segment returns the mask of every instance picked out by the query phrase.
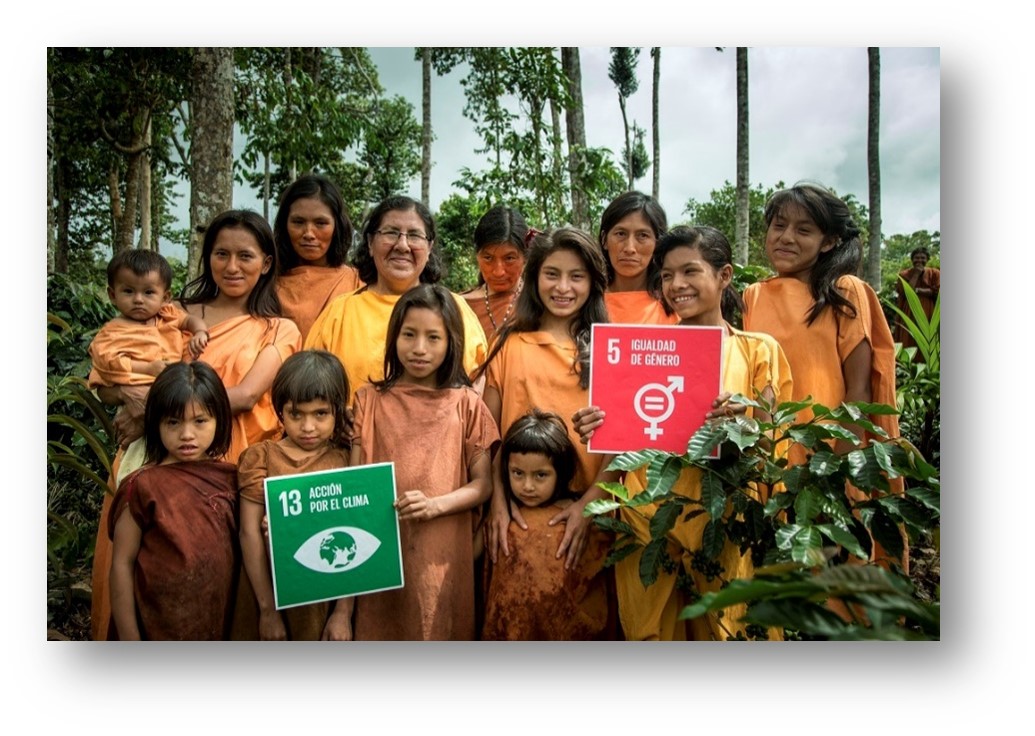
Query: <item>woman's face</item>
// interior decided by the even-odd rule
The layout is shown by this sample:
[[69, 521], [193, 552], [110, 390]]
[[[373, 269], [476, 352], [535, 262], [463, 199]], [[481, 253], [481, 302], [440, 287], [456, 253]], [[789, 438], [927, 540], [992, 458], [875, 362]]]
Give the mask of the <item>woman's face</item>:
[[263, 275], [269, 271], [273, 262], [272, 256], [265, 254], [254, 235], [245, 227], [226, 227], [221, 230], [215, 238], [209, 260], [212, 277], [221, 295], [231, 298], [248, 297]]
[[327, 253], [330, 247], [334, 233], [335, 222], [332, 210], [318, 198], [303, 198], [293, 202], [290, 206], [287, 222], [287, 230], [293, 249], [304, 265], [319, 266], [327, 266]]
[[623, 218], [606, 233], [605, 242], [610, 261], [617, 275], [627, 279], [639, 278], [646, 271], [655, 247], [656, 239], [653, 228], [642, 211], [636, 211]]
[[[370, 236], [368, 247], [376, 268], [378, 285], [389, 293], [401, 294], [419, 283], [420, 275], [427, 263], [433, 243], [427, 239], [427, 232], [424, 222], [415, 210], [390, 210], [382, 217], [379, 229]], [[397, 236], [397, 242], [390, 242]]]
[[490, 294], [511, 292], [515, 289], [520, 278], [525, 262], [525, 258], [522, 252], [510, 242], [502, 242], [487, 245], [478, 250], [477, 257], [480, 271], [484, 281], [487, 285]]

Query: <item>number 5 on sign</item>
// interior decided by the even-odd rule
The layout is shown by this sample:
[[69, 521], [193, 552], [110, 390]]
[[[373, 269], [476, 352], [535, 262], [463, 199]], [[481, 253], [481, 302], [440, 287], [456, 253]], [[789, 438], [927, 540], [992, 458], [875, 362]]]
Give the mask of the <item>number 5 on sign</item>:
[[654, 449], [681, 454], [685, 452], [690, 438], [703, 423], [714, 399], [721, 392], [722, 344], [724, 330], [720, 327], [619, 325], [599, 324], [592, 326], [590, 403], [604, 410], [607, 418], [588, 443], [589, 452], [615, 454], [646, 449]]

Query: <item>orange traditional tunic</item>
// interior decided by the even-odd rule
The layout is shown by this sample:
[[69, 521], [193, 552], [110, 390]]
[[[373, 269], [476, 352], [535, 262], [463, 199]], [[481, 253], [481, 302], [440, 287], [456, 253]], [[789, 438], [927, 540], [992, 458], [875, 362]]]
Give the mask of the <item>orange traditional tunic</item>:
[[578, 459], [575, 476], [571, 484], [571, 491], [580, 495], [588, 489], [596, 477], [604, 455], [589, 453], [572, 426], [570, 419], [575, 412], [589, 403], [588, 388], [581, 388], [574, 366], [576, 347], [571, 338], [560, 344], [548, 331], [513, 332], [488, 367], [486, 373], [486, 386], [495, 387], [501, 398], [500, 434], [505, 435], [511, 424], [533, 408], [555, 413], [564, 419]]
[[595, 527], [590, 528], [587, 546], [576, 569], [565, 570], [565, 558], [557, 559], [555, 554], [565, 531], [564, 524], [549, 526], [548, 521], [566, 507], [554, 504], [546, 507], [522, 508], [521, 513], [529, 529], [523, 530], [513, 520], [508, 533], [510, 556], [500, 555], [496, 563], [486, 562], [486, 608], [482, 640], [583, 640], [606, 639], [608, 619], [608, 602], [604, 564], [611, 541], [611, 537]]
[[[721, 620], [713, 613], [689, 621], [679, 620], [678, 615], [690, 601], [677, 585], [677, 573], [660, 570], [656, 582], [645, 588], [639, 576], [641, 549], [617, 562], [615, 570], [619, 615], [625, 637], [630, 640], [723, 640], [744, 627], [736, 622], [747, 607], [743, 605], [727, 608]], [[730, 327], [730, 333], [723, 340], [722, 390], [751, 396], [767, 387], [772, 388], [778, 402], [788, 400], [792, 392], [791, 368], [779, 344], [768, 335], [743, 332]], [[691, 578], [700, 593], [718, 590], [722, 582], [716, 578], [711, 581], [692, 567], [693, 553], [701, 548], [708, 515], [700, 514], [688, 520], [679, 520], [669, 534], [668, 553]], [[738, 547], [727, 540], [718, 557], [726, 579], [751, 577], [754, 569], [749, 554], [741, 555]], [[649, 522], [658, 508], [651, 504], [631, 509], [622, 507], [621, 518], [634, 529], [641, 543], [650, 541]], [[673, 485], [672, 491], [696, 500], [701, 496], [701, 471], [694, 467], [684, 469]], [[632, 497], [646, 489], [646, 471], [642, 468], [626, 475], [625, 482]]]
[[[381, 295], [365, 289], [335, 298], [316, 320], [305, 341], [305, 348], [323, 349], [333, 353], [341, 360], [346, 370], [350, 391], [350, 403], [359, 388], [373, 380], [382, 380], [384, 376], [384, 352], [390, 315], [400, 295]], [[464, 367], [470, 375], [485, 359], [488, 349], [484, 333], [478, 320], [463, 298], [455, 294], [454, 298], [460, 310], [465, 330]]]
[[[772, 335], [784, 350], [794, 373], [793, 400], [797, 401], [811, 395], [813, 402], [833, 408], [845, 400], [846, 388], [842, 365], [853, 350], [864, 340], [869, 341], [873, 356], [871, 379], [872, 402], [897, 407], [895, 383], [895, 351], [891, 333], [877, 296], [868, 284], [854, 276], [843, 276], [838, 283], [839, 289], [855, 308], [858, 315], [853, 320], [828, 306], [809, 327], [804, 320], [813, 300], [808, 285], [798, 279], [776, 277], [747, 286], [744, 295], [745, 306], [744, 323], [746, 329]], [[892, 437], [899, 436], [898, 415], [882, 415], [871, 418]], [[793, 463], [801, 463], [806, 458], [802, 447], [791, 447], [790, 458]], [[808, 421], [812, 416], [810, 409], [799, 413], [799, 421]]]
[[661, 302], [646, 291], [613, 292], [609, 291], [604, 294], [605, 302], [610, 322], [616, 324], [670, 325], [678, 323], [679, 317], [675, 314], [667, 315]]
[[277, 277], [276, 284], [276, 291], [282, 307], [283, 316], [292, 320], [298, 328], [304, 341], [316, 319], [329, 303], [338, 296], [354, 291], [363, 285], [355, 268], [344, 264], [338, 268], [300, 265]]
[[[228, 389], [238, 385], [250, 371], [259, 353], [268, 346], [274, 346], [282, 361], [300, 349], [301, 337], [297, 327], [291, 320], [280, 318], [264, 318], [245, 315], [224, 320], [211, 327], [209, 342], [199, 358], [213, 368]], [[275, 438], [280, 433], [280, 423], [273, 406], [270, 392], [266, 391], [249, 412], [240, 413], [234, 416], [233, 440], [226, 459], [235, 463], [243, 449], [262, 440]], [[190, 355], [184, 355], [184, 360], [190, 360]]]
[[[469, 469], [480, 456], [491, 453], [500, 436], [489, 410], [472, 388], [435, 389], [409, 384], [397, 384], [384, 393], [371, 386], [362, 387], [356, 395], [354, 443], [361, 447], [363, 464], [394, 462], [397, 493], [417, 489], [432, 497], [448, 494], [469, 482]], [[404, 588], [355, 597], [354, 636], [355, 640], [473, 640], [475, 636], [473, 509], [425, 521], [405, 521], [400, 524], [404, 580]]]
[[[238, 465], [238, 482], [242, 503], [256, 503], [265, 506], [264, 479], [274, 477], [338, 469], [349, 466], [349, 451], [328, 445], [316, 453], [312, 453], [288, 446], [278, 441], [266, 440], [243, 450]], [[313, 641], [320, 640], [334, 601], [324, 601], [285, 609], [281, 612], [289, 640], [302, 641]]]
[[[775, 277], [748, 286], [744, 294], [745, 307], [744, 323], [747, 328], [773, 335], [785, 350], [794, 374], [793, 400], [798, 401], [810, 396], [813, 402], [828, 407], [836, 407], [847, 398], [842, 365], [854, 349], [865, 339], [872, 349], [871, 402], [897, 407], [895, 376], [896, 359], [894, 342], [877, 295], [867, 283], [848, 274], [838, 280], [838, 288], [856, 309], [856, 318], [850, 318], [829, 307], [810, 325], [805, 324], [806, 315], [813, 302], [808, 285], [798, 279]], [[898, 415], [876, 415], [869, 418], [892, 438], [900, 436]], [[790, 446], [788, 457], [792, 465], [806, 462], [807, 453], [801, 445]], [[846, 490], [850, 497], [863, 501], [859, 490], [848, 483]], [[875, 542], [873, 553], [874, 559], [882, 560], [886, 553]], [[798, 422], [812, 419], [811, 409], [799, 411]], [[903, 567], [908, 570], [908, 540], [904, 539]], [[904, 485], [901, 479], [892, 479], [891, 488], [900, 493]]]
[[151, 362], [158, 360], [169, 362], [178, 362], [185, 349], [184, 333], [181, 331], [189, 315], [175, 304], [164, 304], [156, 315], [144, 324], [125, 319], [113, 319], [101, 327], [90, 344], [89, 351], [92, 361], [92, 367], [88, 381], [91, 388], [121, 385], [151, 385], [156, 377], [146, 374], [134, 373], [131, 369], [131, 361]]

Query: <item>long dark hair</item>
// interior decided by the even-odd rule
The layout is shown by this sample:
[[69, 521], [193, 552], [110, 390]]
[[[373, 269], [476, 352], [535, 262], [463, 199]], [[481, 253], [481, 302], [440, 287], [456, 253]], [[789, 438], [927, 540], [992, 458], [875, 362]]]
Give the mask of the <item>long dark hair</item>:
[[328, 267], [338, 267], [345, 264], [353, 236], [353, 227], [345, 208], [343, 198], [337, 186], [328, 178], [319, 174], [306, 174], [295, 180], [282, 194], [274, 224], [274, 237], [279, 257], [279, 273], [282, 274], [301, 264], [301, 259], [295, 251], [288, 232], [288, 220], [292, 203], [301, 199], [317, 199], [330, 209], [334, 225], [330, 246], [326, 255]]
[[850, 318], [856, 318], [856, 310], [849, 300], [842, 295], [837, 287], [837, 281], [843, 276], [857, 272], [861, 256], [860, 231], [856, 225], [845, 202], [821, 185], [800, 181], [792, 187], [776, 192], [767, 203], [764, 212], [767, 229], [774, 218], [788, 206], [797, 206], [807, 213], [825, 237], [834, 240], [834, 246], [826, 252], [821, 252], [809, 275], [809, 289], [814, 301], [807, 314], [806, 324], [811, 325], [827, 306]]
[[207, 303], [219, 296], [219, 290], [212, 274], [211, 257], [217, 237], [223, 229], [240, 228], [246, 230], [254, 236], [263, 254], [272, 258], [272, 267], [265, 273], [260, 275], [259, 279], [248, 298], [246, 308], [251, 317], [281, 317], [281, 306], [275, 290], [275, 281], [279, 261], [271, 229], [265, 219], [253, 211], [245, 210], [228, 210], [216, 216], [206, 228], [200, 261], [201, 274], [185, 286], [180, 298], [181, 304]]
[[287, 403], [294, 405], [320, 400], [328, 402], [334, 411], [335, 424], [330, 442], [334, 447], [349, 448], [352, 427], [346, 410], [349, 394], [348, 380], [343, 365], [337, 356], [324, 350], [308, 349], [293, 354], [284, 361], [271, 386], [271, 399], [277, 415], [283, 422], [283, 410]]
[[463, 319], [455, 299], [450, 291], [438, 284], [419, 284], [403, 294], [396, 303], [391, 314], [387, 330], [384, 364], [384, 380], [372, 382], [379, 391], [385, 391], [395, 385], [406, 371], [398, 354], [397, 344], [407, 312], [415, 308], [426, 308], [441, 316], [447, 336], [447, 351], [444, 359], [436, 372], [437, 388], [454, 388], [472, 385], [464, 366], [465, 336]]
[[[677, 247], [689, 247], [698, 249], [703, 259], [717, 271], [728, 265], [733, 266], [731, 245], [725, 235], [714, 227], [706, 226], [675, 226], [659, 239], [652, 257], [655, 271], [648, 289], [656, 295], [661, 295], [661, 270], [666, 255]], [[741, 295], [731, 284], [726, 286], [721, 296], [721, 309], [723, 317], [728, 322], [735, 323], [745, 307]], [[668, 302], [659, 296], [666, 314], [674, 313]]]
[[[602, 213], [598, 241], [605, 260], [607, 271], [607, 282], [609, 286], [616, 279], [616, 272], [610, 260], [606, 245], [609, 232], [625, 217], [636, 212], [642, 213], [654, 232], [655, 239], [659, 239], [668, 230], [666, 213], [658, 201], [651, 196], [637, 191], [628, 191], [615, 198]], [[647, 282], [653, 279], [653, 261], [648, 264]]]
[[607, 285], [606, 259], [589, 235], [583, 231], [572, 227], [563, 227], [535, 235], [530, 246], [523, 276], [525, 286], [518, 296], [513, 317], [503, 327], [493, 345], [485, 362], [476, 371], [475, 378], [480, 377], [511, 335], [517, 332], [532, 332], [540, 329], [543, 318], [547, 310], [539, 295], [538, 278], [544, 262], [549, 255], [558, 250], [567, 250], [576, 254], [584, 263], [590, 276], [591, 286], [587, 301], [571, 321], [569, 331], [576, 344], [577, 352], [573, 369], [579, 375], [580, 387], [588, 389], [591, 328], [594, 323], [605, 323], [609, 321], [604, 298]]
[[508, 496], [520, 503], [513, 492], [510, 481], [508, 461], [512, 454], [543, 454], [549, 458], [556, 473], [556, 484], [553, 495], [543, 505], [548, 505], [569, 494], [571, 483], [577, 468], [577, 454], [567, 431], [567, 427], [563, 419], [555, 413], [545, 412], [536, 407], [512, 423], [503, 439], [500, 452], [500, 464], [503, 488]]
[[232, 414], [227, 392], [217, 373], [206, 362], [195, 361], [187, 363], [174, 363], [167, 366], [154, 381], [147, 394], [144, 416], [144, 436], [146, 463], [159, 464], [170, 454], [161, 439], [161, 422], [168, 417], [183, 419], [188, 405], [197, 401], [216, 421], [215, 436], [207, 451], [209, 458], [216, 459], [223, 457], [229, 449], [232, 437]]
[[423, 222], [429, 242], [428, 260], [419, 277], [420, 283], [438, 283], [442, 277], [442, 266], [438, 248], [435, 247], [435, 227], [433, 218], [427, 207], [422, 203], [407, 196], [390, 196], [380, 202], [368, 216], [362, 230], [363, 242], [354, 255], [354, 264], [362, 281], [368, 286], [377, 283], [378, 275], [375, 262], [370, 252], [370, 244], [384, 217], [389, 211], [415, 211]]

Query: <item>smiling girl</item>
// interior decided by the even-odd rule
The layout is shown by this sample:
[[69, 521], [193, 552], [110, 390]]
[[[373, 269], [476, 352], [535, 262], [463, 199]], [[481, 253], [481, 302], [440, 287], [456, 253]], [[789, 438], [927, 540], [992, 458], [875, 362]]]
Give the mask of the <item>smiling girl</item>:
[[422, 284], [402, 294], [391, 313], [384, 352], [384, 379], [358, 389], [354, 403], [355, 421], [351, 460], [353, 465], [394, 462], [405, 587], [355, 598], [354, 632], [356, 640], [473, 640], [475, 633], [473, 510], [491, 494], [491, 454], [500, 436], [490, 413], [472, 387], [464, 363], [464, 326], [455, 296], [441, 285]]
[[[484, 398], [503, 435], [519, 417], [536, 407], [565, 417], [588, 402], [590, 335], [592, 324], [608, 322], [604, 299], [607, 272], [602, 252], [587, 234], [575, 228], [562, 228], [537, 235], [531, 243], [524, 278], [526, 284], [520, 295], [512, 322], [503, 329], [482, 369], [487, 378]], [[587, 503], [602, 493], [593, 487], [602, 459], [578, 446], [578, 462], [571, 488], [580, 498], [551, 519], [551, 525], [565, 523], [565, 532], [556, 553], [571, 568], [575, 565], [586, 542], [589, 521], [581, 513]], [[525, 525], [519, 509], [508, 504], [503, 488], [501, 472], [497, 462], [494, 472], [494, 489], [485, 538], [490, 560], [495, 561], [499, 550], [509, 555], [508, 530], [512, 516], [521, 528]], [[579, 438], [572, 432], [573, 443]]]

